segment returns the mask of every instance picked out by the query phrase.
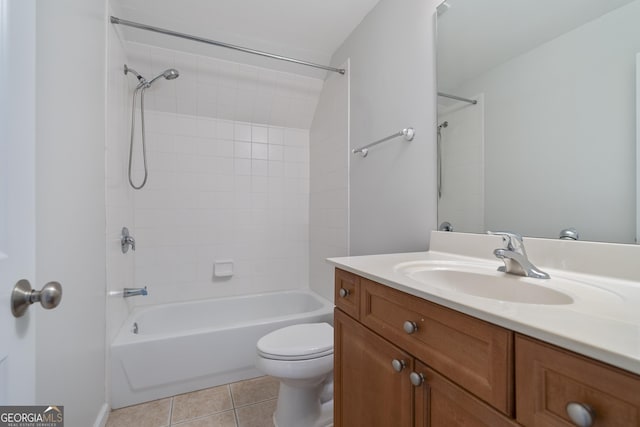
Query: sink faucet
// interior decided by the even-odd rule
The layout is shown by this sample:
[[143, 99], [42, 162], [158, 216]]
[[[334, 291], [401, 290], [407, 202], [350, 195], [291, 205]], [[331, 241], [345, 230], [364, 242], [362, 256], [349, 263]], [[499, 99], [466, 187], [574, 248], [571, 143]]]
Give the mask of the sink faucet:
[[503, 261], [505, 265], [498, 268], [498, 270], [503, 272], [535, 278], [542, 279], [550, 279], [549, 275], [539, 269], [529, 261], [525, 249], [522, 238], [519, 234], [507, 232], [489, 232], [489, 234], [498, 235], [502, 236], [503, 240], [507, 248], [499, 248], [494, 250], [494, 255]]

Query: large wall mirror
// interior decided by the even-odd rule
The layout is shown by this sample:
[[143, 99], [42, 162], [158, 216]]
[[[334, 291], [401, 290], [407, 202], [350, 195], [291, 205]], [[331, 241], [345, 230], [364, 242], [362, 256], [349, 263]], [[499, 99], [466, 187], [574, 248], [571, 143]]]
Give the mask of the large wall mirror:
[[638, 242], [640, 210], [638, 206], [640, 183], [636, 172], [640, 157], [638, 152], [640, 77], [640, 0], [448, 0], [438, 7], [437, 33], [438, 127], [439, 176], [438, 223], [450, 222], [454, 231], [482, 233], [488, 230], [508, 230], [535, 237], [558, 238], [561, 230], [575, 227], [581, 240], [626, 243]]

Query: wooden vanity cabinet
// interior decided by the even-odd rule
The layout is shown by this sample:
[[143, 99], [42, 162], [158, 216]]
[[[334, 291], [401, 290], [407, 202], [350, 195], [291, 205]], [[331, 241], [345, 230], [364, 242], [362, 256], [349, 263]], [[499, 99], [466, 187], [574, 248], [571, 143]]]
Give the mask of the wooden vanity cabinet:
[[[341, 270], [336, 270], [336, 289], [334, 375], [334, 426], [339, 427], [560, 427], [582, 426], [603, 427], [640, 427], [640, 376], [538, 340], [530, 338]], [[572, 420], [567, 411], [568, 403], [576, 414], [586, 418], [581, 421]]]
[[[514, 421], [448, 378], [428, 363], [430, 358], [448, 374], [463, 373], [457, 377], [470, 384], [492, 382], [495, 378], [509, 378], [503, 385], [507, 387], [511, 380], [509, 356], [495, 355], [499, 360], [507, 360], [499, 370], [506, 372], [497, 373], [490, 367], [491, 352], [487, 353], [485, 330], [465, 322], [472, 320], [484, 327], [485, 322], [463, 315], [463, 324], [454, 322], [457, 333], [448, 326], [445, 330], [440, 323], [450, 321], [449, 315], [458, 314], [448, 309], [444, 319], [438, 307], [414, 307], [414, 297], [395, 290], [389, 295], [384, 289], [391, 289], [340, 270], [336, 275], [336, 290], [349, 283], [361, 297], [345, 305], [343, 300], [350, 295], [336, 296], [334, 366], [334, 426], [342, 427], [515, 427]], [[371, 313], [383, 314], [377, 310], [382, 300], [399, 310], [406, 306], [413, 307], [416, 317], [408, 317], [422, 323], [416, 331], [433, 331], [422, 336], [417, 345], [411, 340], [398, 339], [388, 330], [403, 329], [403, 321], [396, 325], [384, 323], [371, 324]], [[495, 346], [507, 354], [511, 347], [511, 334], [502, 336], [505, 342]], [[426, 345], [431, 340], [437, 340], [431, 352], [409, 351]], [[451, 348], [441, 344], [452, 342], [447, 333], [462, 341]], [[511, 390], [505, 390], [499, 402], [510, 402]], [[452, 369], [461, 360], [467, 361], [468, 365]], [[343, 309], [343, 305], [359, 316], [352, 316]], [[494, 390], [494, 386], [489, 384], [481, 390]], [[404, 312], [398, 318], [407, 319]], [[425, 326], [427, 319], [430, 326]]]

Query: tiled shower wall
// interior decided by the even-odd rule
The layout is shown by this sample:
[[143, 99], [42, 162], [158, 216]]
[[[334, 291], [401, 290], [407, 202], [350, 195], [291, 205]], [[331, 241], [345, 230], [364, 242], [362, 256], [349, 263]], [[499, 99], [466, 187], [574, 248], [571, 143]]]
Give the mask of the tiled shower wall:
[[[287, 289], [308, 287], [309, 203], [309, 130], [323, 84], [321, 80], [135, 43], [123, 42], [114, 31], [109, 40], [109, 133], [107, 145], [107, 220], [109, 260], [107, 270], [109, 291], [119, 291], [125, 286], [148, 286], [150, 296], [130, 298], [123, 304], [115, 296], [109, 312], [110, 339], [127, 316], [122, 307]], [[137, 81], [132, 75], [125, 76], [122, 71], [124, 62], [149, 79], [171, 67], [180, 70], [180, 77], [172, 81], [160, 79], [145, 93], [145, 113], [149, 174], [145, 189], [136, 192], [128, 186], [127, 174], [131, 97]], [[121, 254], [118, 242], [121, 226], [129, 227], [137, 242], [136, 252]], [[214, 262], [234, 260], [234, 275], [226, 279], [214, 276]], [[134, 181], [140, 182], [141, 165], [138, 138], [134, 166]]]
[[[150, 176], [146, 188], [134, 193], [135, 232], [138, 245], [135, 255], [135, 283], [140, 286], [148, 285], [150, 297], [138, 299], [135, 303], [151, 303], [306, 287], [308, 270], [309, 136], [307, 130], [277, 127], [164, 112], [149, 112], [146, 117]], [[234, 274], [230, 277], [215, 277], [214, 262], [233, 260]]]

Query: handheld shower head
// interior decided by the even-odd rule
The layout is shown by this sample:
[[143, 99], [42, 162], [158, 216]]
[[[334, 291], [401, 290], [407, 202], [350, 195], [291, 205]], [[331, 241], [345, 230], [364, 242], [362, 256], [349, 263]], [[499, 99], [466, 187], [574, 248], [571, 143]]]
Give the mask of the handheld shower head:
[[179, 78], [179, 74], [178, 70], [172, 68], [166, 70], [160, 74], [149, 81], [149, 85], [150, 85], [156, 80], [161, 77], [163, 77], [168, 80], [172, 80], [177, 78], [178, 76]]

